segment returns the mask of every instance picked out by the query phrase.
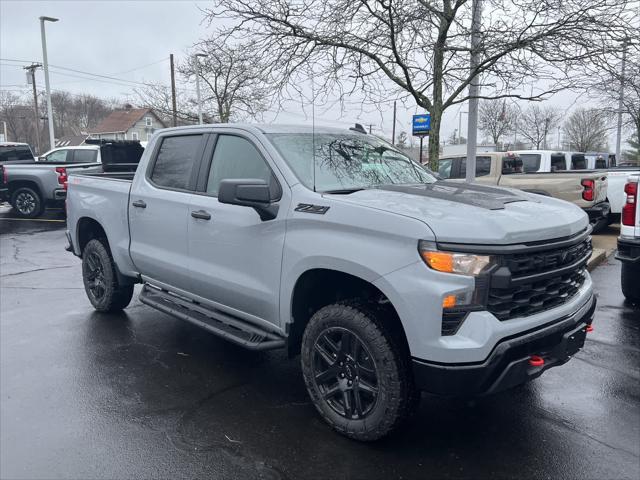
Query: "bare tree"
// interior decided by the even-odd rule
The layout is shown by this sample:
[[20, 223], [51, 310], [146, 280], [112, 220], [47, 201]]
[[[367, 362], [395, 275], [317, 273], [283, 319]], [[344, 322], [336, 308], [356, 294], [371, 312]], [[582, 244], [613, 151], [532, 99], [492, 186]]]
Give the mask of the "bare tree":
[[34, 122], [33, 103], [30, 103], [29, 96], [24, 98], [9, 92], [0, 90], [0, 121], [6, 122], [8, 136], [7, 140], [28, 143], [31, 145], [36, 145], [36, 132]]
[[406, 131], [402, 131], [399, 135], [396, 144], [397, 147], [401, 149], [407, 148], [407, 146], [408, 136]]
[[547, 148], [547, 138], [549, 133], [555, 128], [559, 126], [562, 115], [559, 109], [550, 105], [544, 106], [537, 104], [533, 104], [519, 116], [518, 124], [519, 130], [519, 134], [531, 143], [535, 149]]
[[564, 121], [564, 134], [569, 143], [571, 149], [582, 152], [603, 150], [607, 142], [607, 114], [600, 109], [596, 109], [578, 108]]
[[[268, 109], [273, 91], [264, 72], [268, 70], [252, 44], [248, 43], [233, 46], [221, 44], [217, 41], [205, 40], [194, 46], [192, 53], [203, 53], [207, 57], [200, 57], [198, 70], [201, 78], [203, 111], [215, 122], [226, 123], [233, 119], [255, 118]], [[190, 59], [179, 66], [178, 70], [187, 81], [195, 78], [196, 70], [192, 55]], [[197, 108], [195, 97], [191, 95], [188, 101]]]
[[489, 101], [487, 100], [480, 103], [479, 120], [479, 127], [485, 134], [489, 136], [494, 145], [498, 146], [503, 136], [514, 129], [517, 116], [517, 111], [515, 107], [505, 101]]
[[[137, 98], [131, 103], [137, 103], [143, 106], [151, 108], [169, 124], [172, 116], [172, 99], [170, 86], [160, 83], [152, 83], [143, 88], [137, 88], [134, 90]], [[184, 89], [178, 88], [176, 94], [176, 114], [179, 125], [192, 124], [198, 121], [197, 111], [194, 109], [194, 105], [189, 101], [190, 93]]]
[[[399, 96], [430, 112], [432, 130], [429, 139], [429, 156], [432, 162], [438, 159], [442, 114], [448, 107], [468, 100], [467, 88], [474, 79], [481, 85], [483, 94], [480, 98], [500, 98], [539, 99], [575, 83], [574, 67], [588, 64], [592, 58], [606, 53], [618, 39], [628, 36], [635, 13], [630, 5], [633, 0], [484, 0], [479, 63], [473, 71], [469, 70], [471, 2], [467, 0], [422, 0], [407, 2], [395, 0], [306, 0], [302, 3], [288, 0], [214, 0], [214, 8], [205, 10], [207, 20], [228, 16], [236, 20], [235, 25], [217, 33], [216, 38], [229, 44], [250, 39], [255, 45], [254, 50], [271, 66], [263, 73], [279, 78], [281, 83], [299, 88], [308, 81], [309, 75], [323, 78], [318, 84], [321, 91], [342, 98], [355, 91], [379, 100]], [[533, 77], [536, 81], [533, 89], [523, 88]]]

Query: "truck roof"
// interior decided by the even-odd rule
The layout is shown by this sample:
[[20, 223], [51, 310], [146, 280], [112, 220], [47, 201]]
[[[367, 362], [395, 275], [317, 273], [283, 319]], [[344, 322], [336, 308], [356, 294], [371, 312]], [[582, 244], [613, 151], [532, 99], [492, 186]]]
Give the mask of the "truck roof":
[[352, 131], [347, 128], [342, 128], [319, 126], [283, 124], [260, 124], [238, 123], [216, 123], [218, 124], [195, 125], [189, 126], [174, 127], [164, 130], [177, 130], [181, 131], [188, 130], [194, 130], [206, 128], [237, 128], [263, 134], [282, 133], [310, 133], [314, 132], [317, 134], [363, 134], [361, 133]]

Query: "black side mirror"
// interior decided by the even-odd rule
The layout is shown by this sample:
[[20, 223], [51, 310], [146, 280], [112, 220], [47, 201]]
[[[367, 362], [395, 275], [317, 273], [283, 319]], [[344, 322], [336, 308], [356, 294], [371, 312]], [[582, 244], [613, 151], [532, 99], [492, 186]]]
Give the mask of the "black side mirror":
[[277, 215], [278, 211], [278, 205], [273, 203], [271, 199], [271, 191], [268, 184], [264, 180], [258, 179], [229, 179], [220, 181], [218, 193], [218, 201], [222, 203], [249, 207], [254, 208], [263, 221], [274, 219]]

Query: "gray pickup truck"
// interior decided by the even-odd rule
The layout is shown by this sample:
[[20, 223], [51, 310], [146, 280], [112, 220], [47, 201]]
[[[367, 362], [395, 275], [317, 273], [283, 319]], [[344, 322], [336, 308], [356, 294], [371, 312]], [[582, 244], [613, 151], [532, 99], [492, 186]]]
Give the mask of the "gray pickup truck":
[[389, 433], [416, 408], [420, 390], [445, 395], [488, 394], [518, 385], [568, 361], [583, 345], [593, 319], [596, 302], [586, 264], [592, 250], [587, 214], [567, 202], [514, 190], [438, 180], [435, 175], [377, 137], [349, 130], [263, 125], [218, 124], [161, 130], [149, 143], [135, 174], [71, 174], [68, 193], [68, 250], [81, 257], [85, 290], [96, 311], [114, 312], [128, 306], [136, 283], [142, 283], [141, 302], [251, 349], [285, 349], [291, 357], [300, 354], [304, 381], [318, 413], [338, 432], [359, 440], [374, 440]]
[[[52, 153], [61, 154], [56, 156], [56, 160], [48, 160], [44, 156], [42, 161], [20, 159], [16, 161], [6, 161], [2, 162], [4, 178], [4, 192], [0, 188], [0, 201], [8, 200], [17, 215], [26, 218], [34, 218], [40, 216], [47, 205], [55, 205], [63, 203], [67, 194], [67, 180], [70, 173], [79, 171], [92, 172], [108, 171], [113, 164], [118, 169], [125, 169], [134, 170], [142, 154], [143, 149], [138, 141], [122, 141], [88, 140], [100, 150], [94, 157], [102, 162], [93, 161], [86, 162], [86, 156], [79, 160], [73, 147], [52, 150]], [[87, 152], [86, 147], [82, 147], [82, 153]]]

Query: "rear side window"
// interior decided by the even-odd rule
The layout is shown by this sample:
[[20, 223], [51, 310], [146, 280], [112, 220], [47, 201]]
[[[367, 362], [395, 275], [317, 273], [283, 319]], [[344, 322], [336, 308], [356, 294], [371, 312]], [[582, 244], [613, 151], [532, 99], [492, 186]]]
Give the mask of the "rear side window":
[[586, 159], [583, 155], [578, 154], [574, 154], [571, 158], [571, 169], [574, 170], [580, 170], [585, 169], [587, 168]]
[[150, 178], [157, 185], [163, 187], [186, 190], [191, 188], [191, 179], [194, 166], [197, 162], [201, 151], [202, 135], [186, 135], [182, 136], [165, 137], [158, 152]]
[[502, 170], [503, 175], [515, 174], [519, 174], [523, 172], [523, 164], [522, 159], [518, 156], [511, 155], [503, 157]]
[[207, 184], [207, 193], [217, 196], [220, 182], [226, 179], [262, 179], [272, 186], [272, 195], [276, 195], [275, 181], [272, 177], [272, 172], [254, 145], [246, 139], [238, 136], [228, 135], [220, 135], [217, 140]]
[[551, 171], [566, 170], [566, 160], [564, 154], [552, 154], [551, 157]]
[[87, 150], [81, 149], [83, 150], [75, 150], [74, 155], [74, 162], [91, 163], [97, 162], [97, 150]]
[[520, 154], [520, 158], [522, 159], [523, 167], [525, 173], [533, 172], [537, 172], [539, 170], [541, 161], [541, 154]]
[[14, 146], [0, 146], [0, 161], [30, 160], [33, 160], [34, 158], [29, 146], [25, 145], [18, 145]]
[[607, 168], [606, 162], [604, 158], [597, 158], [595, 162], [595, 168], [598, 169], [602, 169]]
[[[477, 156], [476, 159], [476, 177], [485, 176], [490, 173], [491, 158], [484, 156]], [[459, 175], [455, 178], [466, 178], [466, 168], [467, 158], [463, 156], [460, 160], [460, 168]]]

